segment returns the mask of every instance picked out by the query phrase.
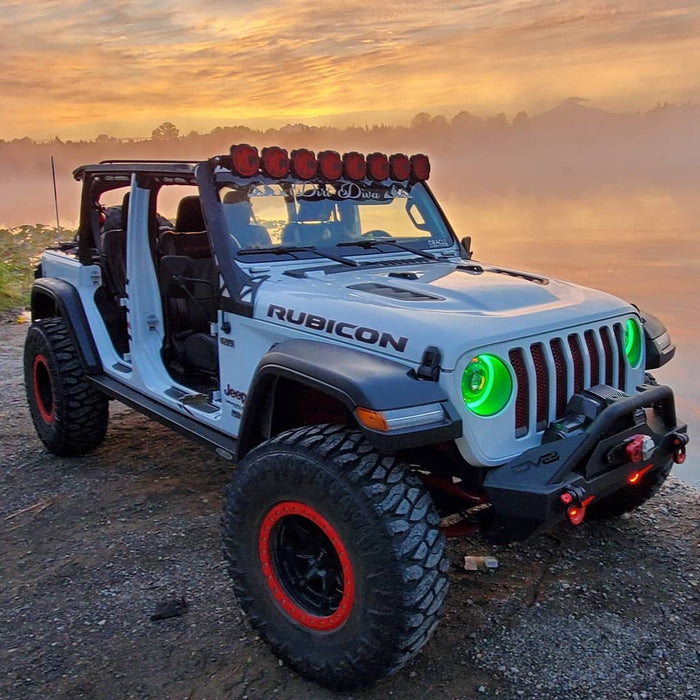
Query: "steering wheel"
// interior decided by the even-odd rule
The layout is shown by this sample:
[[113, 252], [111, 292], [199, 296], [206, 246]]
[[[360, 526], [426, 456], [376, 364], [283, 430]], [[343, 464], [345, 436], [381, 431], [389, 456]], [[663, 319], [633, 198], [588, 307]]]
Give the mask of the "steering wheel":
[[379, 229], [373, 229], [362, 234], [362, 238], [372, 239], [393, 238], [387, 231]]

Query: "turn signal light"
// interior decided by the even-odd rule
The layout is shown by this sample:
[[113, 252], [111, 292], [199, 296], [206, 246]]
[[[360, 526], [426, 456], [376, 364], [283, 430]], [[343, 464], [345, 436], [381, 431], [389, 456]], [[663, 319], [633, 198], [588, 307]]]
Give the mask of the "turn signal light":
[[389, 426], [383, 413], [381, 412], [361, 407], [357, 407], [354, 411], [357, 418], [364, 426], [368, 428], [385, 432], [389, 430]]
[[231, 151], [232, 169], [234, 173], [242, 177], [251, 177], [257, 173], [260, 166], [260, 158], [256, 148], [247, 144], [241, 144], [231, 147]]

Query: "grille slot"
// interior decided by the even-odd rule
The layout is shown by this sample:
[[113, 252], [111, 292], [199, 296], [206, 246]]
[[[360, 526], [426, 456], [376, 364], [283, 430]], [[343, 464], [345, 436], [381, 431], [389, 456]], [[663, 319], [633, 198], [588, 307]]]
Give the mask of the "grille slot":
[[520, 348], [509, 351], [509, 358], [515, 372], [517, 385], [515, 431], [516, 437], [520, 437], [526, 434], [528, 430], [529, 410], [529, 390], [527, 372], [523, 357], [523, 352]]
[[515, 403], [515, 437], [522, 437], [533, 431], [542, 432], [550, 422], [563, 416], [568, 402], [572, 395], [592, 386], [603, 383], [624, 391], [627, 375], [627, 370], [624, 353], [624, 336], [622, 324], [617, 323], [562, 336], [550, 338], [545, 344], [538, 342], [524, 348], [512, 348], [509, 352], [509, 357], [517, 382], [517, 391]]

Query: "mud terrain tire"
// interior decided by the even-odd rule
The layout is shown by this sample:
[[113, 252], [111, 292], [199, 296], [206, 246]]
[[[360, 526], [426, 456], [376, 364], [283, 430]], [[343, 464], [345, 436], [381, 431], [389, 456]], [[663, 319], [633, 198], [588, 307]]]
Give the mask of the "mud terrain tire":
[[253, 625], [279, 658], [305, 677], [334, 689], [349, 689], [369, 685], [402, 667], [426, 642], [442, 614], [448, 583], [444, 538], [438, 529], [439, 519], [431, 499], [419, 479], [393, 457], [379, 455], [359, 431], [328, 425], [290, 430], [257, 447], [245, 457], [227, 489], [224, 506], [224, 549], [238, 600]]
[[65, 320], [60, 317], [35, 321], [29, 329], [25, 343], [24, 356], [25, 387], [31, 415], [38, 436], [49, 451], [59, 456], [76, 456], [86, 454], [98, 446], [104, 439], [108, 422], [108, 399], [91, 385], [85, 377], [82, 366]]

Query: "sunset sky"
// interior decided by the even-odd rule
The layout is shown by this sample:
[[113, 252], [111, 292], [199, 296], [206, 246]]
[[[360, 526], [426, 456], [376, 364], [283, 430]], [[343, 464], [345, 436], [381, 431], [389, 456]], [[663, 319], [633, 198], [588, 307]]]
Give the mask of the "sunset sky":
[[173, 121], [183, 133], [234, 124], [269, 127], [300, 121], [313, 124], [407, 123], [419, 111], [450, 116], [464, 109], [480, 116], [505, 111], [509, 117], [522, 108], [536, 114], [573, 95], [588, 99], [593, 106], [618, 111], [649, 110], [657, 101], [700, 102], [700, 3], [675, 0], [559, 0], [475, 0], [382, 2], [285, 0], [140, 0], [0, 0], [0, 138], [92, 138], [103, 132], [116, 136], [148, 136], [161, 121]]

